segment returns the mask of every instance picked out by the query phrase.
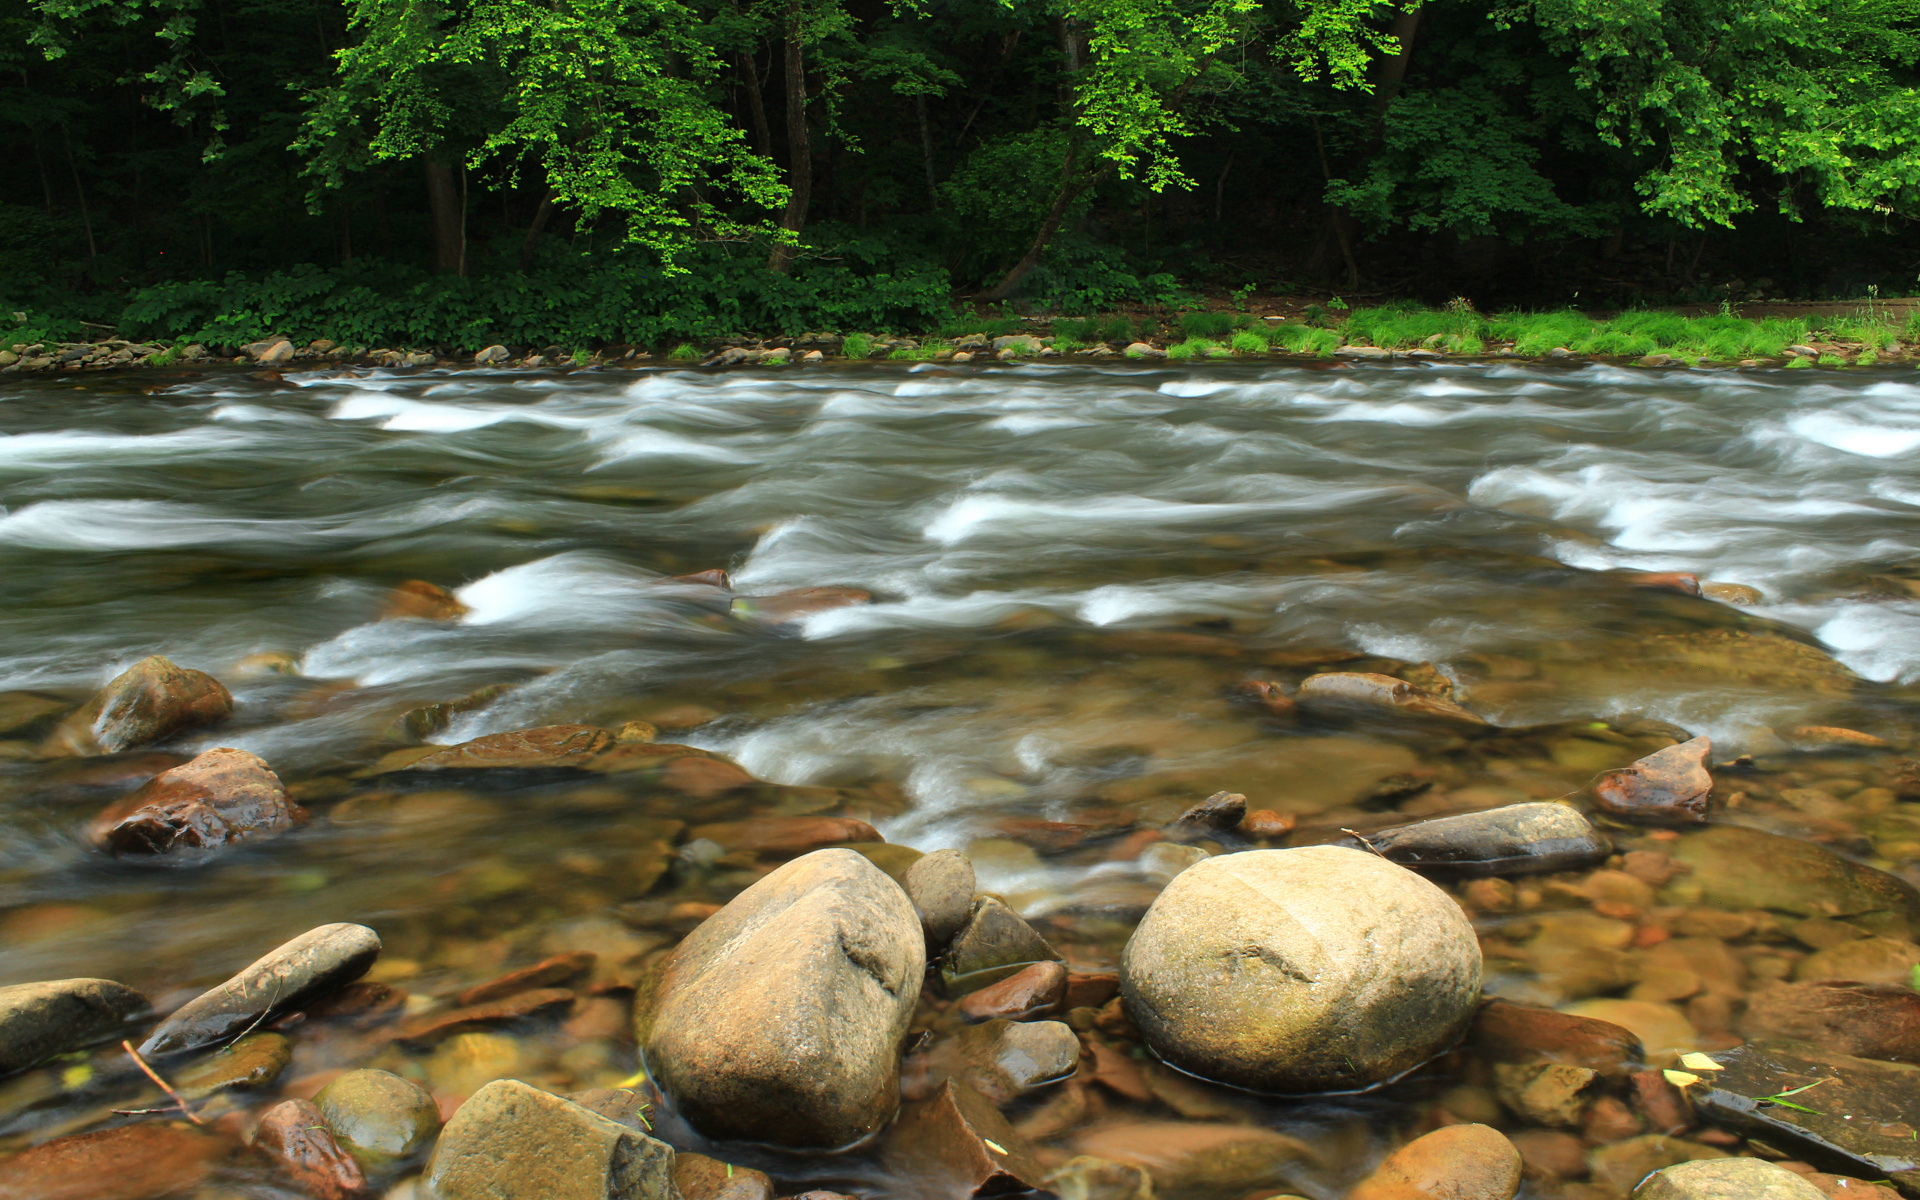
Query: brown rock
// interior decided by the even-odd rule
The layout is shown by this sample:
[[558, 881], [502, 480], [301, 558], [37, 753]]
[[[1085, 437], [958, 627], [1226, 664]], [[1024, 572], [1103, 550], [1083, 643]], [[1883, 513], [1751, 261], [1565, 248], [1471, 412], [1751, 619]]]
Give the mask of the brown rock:
[[272, 1157], [296, 1189], [314, 1200], [350, 1200], [370, 1194], [370, 1189], [359, 1163], [339, 1145], [331, 1132], [325, 1127], [318, 1107], [309, 1100], [295, 1099], [282, 1102], [262, 1115], [254, 1140], [254, 1146]]
[[961, 1002], [960, 1012], [967, 1020], [977, 1022], [1000, 1018], [1019, 1020], [1057, 1007], [1066, 994], [1069, 979], [1066, 967], [1058, 962], [1047, 961], [1035, 963], [1001, 981], [967, 995]]
[[372, 929], [352, 923], [336, 923], [315, 928], [277, 947], [234, 976], [179, 1008], [154, 1030], [140, 1048], [144, 1055], [168, 1054], [227, 1040], [269, 1015], [295, 1007], [354, 981], [366, 972], [381, 951], [381, 940]]
[[484, 1004], [530, 990], [554, 987], [570, 983], [593, 969], [598, 956], [591, 951], [572, 951], [555, 955], [540, 962], [463, 991], [456, 996], [454, 1004], [464, 1007]]
[[1653, 1133], [1673, 1136], [1684, 1132], [1693, 1125], [1690, 1107], [1681, 1091], [1658, 1070], [1647, 1070], [1634, 1073], [1631, 1080], [1635, 1105], [1644, 1117], [1647, 1129]]
[[1626, 1195], [1651, 1173], [1661, 1168], [1691, 1161], [1727, 1158], [1726, 1152], [1700, 1143], [1649, 1133], [1600, 1147], [1590, 1152], [1588, 1158], [1591, 1177], [1616, 1195]]
[[101, 812], [89, 827], [89, 839], [100, 848], [121, 854], [160, 854], [214, 850], [229, 844], [284, 832], [306, 816], [304, 811], [291, 803], [279, 778], [262, 759], [244, 750], [217, 747], [154, 777], [139, 789]]
[[593, 757], [612, 743], [612, 734], [606, 730], [587, 725], [557, 725], [488, 735], [441, 750], [411, 763], [406, 769], [415, 770], [569, 767], [585, 767]]
[[419, 1043], [435, 1041], [455, 1033], [571, 1007], [576, 994], [567, 988], [541, 988], [520, 992], [489, 1002], [442, 1012], [422, 1014], [402, 1022], [393, 1033], [394, 1040]]
[[1547, 1130], [1524, 1130], [1507, 1136], [1521, 1157], [1524, 1174], [1530, 1178], [1549, 1180], [1577, 1180], [1587, 1174], [1586, 1147], [1582, 1138], [1574, 1134]]
[[1489, 1061], [1515, 1063], [1558, 1063], [1588, 1068], [1612, 1080], [1621, 1081], [1646, 1059], [1639, 1040], [1627, 1029], [1605, 1021], [1493, 998], [1480, 1009], [1468, 1034], [1472, 1046]]
[[471, 609], [455, 597], [451, 591], [426, 581], [410, 580], [397, 585], [389, 594], [378, 619], [417, 618], [439, 621], [454, 620], [468, 613]]
[[1598, 806], [1611, 815], [1625, 819], [1658, 824], [1705, 823], [1713, 781], [1705, 763], [1712, 749], [1709, 738], [1697, 737], [1687, 742], [1666, 748], [1621, 769], [1608, 772], [1593, 786]]
[[758, 781], [737, 764], [710, 757], [683, 756], [672, 759], [662, 768], [659, 778], [661, 785], [696, 798], [706, 798], [753, 786]]
[[848, 587], [817, 587], [764, 596], [735, 597], [732, 603], [732, 614], [763, 625], [778, 626], [793, 623], [808, 615], [843, 607], [869, 604], [872, 598], [867, 591]]
[[1286, 694], [1280, 684], [1268, 681], [1248, 680], [1236, 686], [1235, 691], [1250, 698], [1265, 708], [1274, 716], [1289, 717], [1295, 714], [1297, 707], [1292, 697]]
[[1100, 1008], [1115, 998], [1118, 992], [1119, 982], [1118, 974], [1113, 972], [1097, 973], [1069, 972], [1064, 993], [1059, 1005], [1062, 1011], [1080, 1007]]
[[975, 869], [963, 853], [946, 848], [924, 856], [913, 863], [903, 875], [902, 884], [920, 919], [930, 957], [943, 952], [947, 944], [965, 925], [971, 913], [976, 885]]
[[0, 1200], [159, 1200], [191, 1194], [207, 1179], [217, 1161], [232, 1151], [232, 1143], [182, 1122], [144, 1122], [92, 1133], [57, 1138], [26, 1150], [0, 1163]]
[[1531, 1124], [1553, 1127], [1580, 1127], [1588, 1103], [1597, 1097], [1601, 1076], [1590, 1068], [1559, 1063], [1500, 1063], [1492, 1066], [1498, 1095], [1507, 1108]]
[[962, 1079], [995, 1105], [1003, 1106], [1035, 1088], [1064, 1079], [1073, 1073], [1081, 1057], [1081, 1045], [1071, 1028], [1059, 1021], [1015, 1022], [997, 1018], [982, 1024], [963, 1027], [927, 1056], [935, 1072]]
[[1464, 1124], [1446, 1127], [1419, 1137], [1390, 1154], [1375, 1171], [1348, 1194], [1348, 1200], [1396, 1200], [1405, 1195], [1443, 1200], [1510, 1200], [1520, 1189], [1522, 1157], [1505, 1136], [1483, 1124]]
[[1290, 814], [1284, 814], [1268, 809], [1250, 811], [1241, 822], [1239, 829], [1244, 836], [1256, 840], [1277, 840], [1290, 834], [1296, 826], [1296, 818]]
[[1301, 683], [1297, 696], [1300, 703], [1388, 710], [1415, 717], [1435, 719], [1457, 724], [1487, 726], [1485, 720], [1449, 700], [1433, 695], [1404, 680], [1377, 673], [1334, 672], [1310, 676]]
[[975, 900], [966, 924], [952, 940], [942, 971], [943, 978], [952, 986], [969, 977], [1002, 967], [1023, 965], [1043, 960], [1058, 960], [1061, 956], [1031, 926], [995, 897], [985, 896]]
[[1771, 988], [1752, 994], [1739, 1028], [1752, 1040], [1785, 1038], [1812, 1042], [1825, 1049], [1857, 1057], [1920, 1064], [1920, 995], [1907, 986], [1818, 979]]
[[230, 692], [205, 672], [178, 667], [164, 657], [152, 656], [135, 664], [113, 680], [51, 734], [45, 747], [47, 753], [88, 755], [117, 752], [166, 740], [177, 732], [226, 719], [234, 707]]
[[1696, 597], [1702, 595], [1702, 584], [1695, 574], [1681, 572], [1640, 573], [1629, 578], [1634, 587], [1656, 590], [1665, 590]]
[[1152, 1176], [1156, 1200], [1197, 1200], [1201, 1197], [1245, 1195], [1258, 1189], [1270, 1195], [1275, 1187], [1292, 1187], [1301, 1165], [1317, 1163], [1317, 1155], [1300, 1141], [1258, 1126], [1181, 1121], [1143, 1121], [1103, 1125], [1084, 1131], [1075, 1138], [1071, 1149], [1077, 1154], [1143, 1167]]
[[683, 1200], [774, 1200], [776, 1192], [771, 1177], [761, 1171], [732, 1165], [704, 1155], [682, 1151], [675, 1154], [673, 1165], [673, 1180]]
[[1247, 814], [1247, 797], [1238, 793], [1219, 791], [1190, 808], [1174, 821], [1169, 831], [1172, 836], [1192, 838], [1208, 836], [1238, 827]]
[[1913, 968], [1920, 963], [1920, 946], [1901, 939], [1873, 936], [1843, 942], [1808, 956], [1795, 966], [1794, 977], [1798, 980], [1840, 980], [1865, 983], [1894, 983], [1911, 981]]
[[918, 1195], [962, 1198], [1023, 1192], [1040, 1187], [1046, 1174], [1030, 1147], [993, 1105], [964, 1083], [949, 1078], [934, 1096], [907, 1109], [889, 1137], [885, 1158], [897, 1167], [901, 1177], [914, 1179]]
[[751, 820], [694, 826], [687, 834], [689, 840], [704, 839], [715, 842], [729, 850], [790, 856], [845, 843], [868, 843], [885, 841], [868, 822], [848, 817], [803, 816], [799, 817], [762, 817]]

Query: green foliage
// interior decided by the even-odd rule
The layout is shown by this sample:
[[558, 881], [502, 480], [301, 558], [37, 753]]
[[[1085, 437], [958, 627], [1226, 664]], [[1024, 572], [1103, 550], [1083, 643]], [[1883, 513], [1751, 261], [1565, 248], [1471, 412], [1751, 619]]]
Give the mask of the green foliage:
[[1826, 353], [1819, 356], [1816, 365], [1821, 366], [1834, 367], [1847, 366], [1846, 360], [1836, 354]]
[[1341, 337], [1336, 330], [1307, 325], [1279, 324], [1269, 329], [1271, 345], [1292, 353], [1325, 357], [1341, 344]]
[[1231, 349], [1237, 353], [1264, 353], [1271, 348], [1268, 339], [1260, 332], [1249, 329], [1234, 333], [1230, 343]]
[[1094, 317], [1056, 320], [1053, 324], [1055, 334], [1080, 344], [1111, 343], [1120, 343], [1132, 340], [1132, 323], [1124, 315], [1110, 315], [1103, 317]]
[[846, 357], [852, 359], [864, 359], [870, 356], [874, 339], [869, 335], [862, 333], [851, 333], [842, 340], [841, 351]]
[[1215, 339], [1227, 336], [1235, 329], [1245, 326], [1251, 319], [1243, 314], [1195, 311], [1180, 314], [1176, 319], [1177, 326], [1187, 338], [1210, 338]]
[[684, 342], [675, 346], [667, 356], [671, 361], [682, 362], [697, 361], [702, 357], [701, 352], [694, 344]]

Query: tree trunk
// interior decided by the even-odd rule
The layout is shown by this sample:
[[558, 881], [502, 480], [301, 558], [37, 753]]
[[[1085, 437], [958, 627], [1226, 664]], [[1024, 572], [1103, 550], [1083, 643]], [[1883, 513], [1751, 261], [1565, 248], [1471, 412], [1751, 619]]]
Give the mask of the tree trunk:
[[463, 215], [451, 165], [438, 155], [428, 155], [425, 161], [425, 174], [432, 224], [436, 270], [450, 274], [463, 274]]
[[538, 241], [554, 209], [557, 192], [550, 188], [543, 197], [537, 208], [523, 243], [519, 261], [519, 271], [524, 274], [530, 272], [534, 262]]
[[1101, 182], [1112, 169], [1111, 162], [1090, 176], [1075, 180], [1078, 158], [1078, 147], [1069, 154], [1061, 185], [1048, 212], [1027, 252], [993, 287], [977, 298], [983, 301], [999, 301], [1011, 295], [1039, 263], [1052, 238], [1057, 232], [1073, 202], [1087, 191]]
[[753, 56], [744, 50], [736, 55], [739, 68], [745, 81], [748, 98], [756, 152], [767, 159], [773, 155], [772, 139], [761, 86]]
[[1378, 59], [1373, 72], [1374, 93], [1373, 97], [1377, 126], [1383, 126], [1387, 110], [1402, 87], [1410, 60], [1423, 9], [1418, 7], [1396, 13], [1388, 32], [1396, 39], [1398, 50], [1394, 57]]
[[76, 192], [91, 263], [97, 261], [97, 250], [86, 196], [73, 151], [68, 126], [63, 122], [60, 127], [65, 151]]
[[930, 211], [938, 211], [940, 206], [938, 193], [933, 150], [928, 119], [925, 94], [915, 93], [915, 104], [923, 155], [923, 161], [930, 202]]
[[[780, 230], [796, 235], [804, 229], [808, 213], [812, 181], [811, 151], [807, 123], [801, 0], [789, 0], [788, 27], [785, 43], [785, 99], [789, 162], [790, 196], [779, 223]], [[782, 243], [772, 248], [767, 268], [778, 275], [790, 272], [795, 253], [794, 245]]]

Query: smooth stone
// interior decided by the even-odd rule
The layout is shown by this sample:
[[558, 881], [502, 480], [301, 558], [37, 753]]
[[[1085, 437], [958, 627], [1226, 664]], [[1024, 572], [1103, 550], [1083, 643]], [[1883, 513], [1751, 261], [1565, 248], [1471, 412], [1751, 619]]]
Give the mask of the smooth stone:
[[[1553, 801], [1511, 805], [1486, 811], [1454, 815], [1388, 828], [1366, 835], [1365, 844], [1389, 860], [1412, 869], [1453, 876], [1503, 876], [1569, 870], [1604, 860], [1612, 851], [1611, 843], [1577, 809]], [[1341, 844], [1358, 845], [1351, 839]]]
[[1493, 1066], [1497, 1096], [1507, 1108], [1530, 1124], [1552, 1127], [1579, 1127], [1588, 1103], [1599, 1095], [1600, 1075], [1591, 1068], [1558, 1063], [1501, 1063]]
[[231, 1153], [234, 1144], [182, 1121], [149, 1121], [96, 1132], [57, 1138], [29, 1148], [0, 1163], [0, 1200], [154, 1200], [191, 1195], [209, 1178], [217, 1162]]
[[1711, 741], [1703, 736], [1663, 749], [1602, 776], [1592, 788], [1599, 807], [1608, 814], [1626, 820], [1662, 824], [1696, 824], [1706, 822], [1713, 781], [1706, 764], [1711, 751]]
[[50, 1058], [127, 1032], [129, 1024], [149, 1011], [145, 996], [119, 983], [103, 979], [77, 978], [0, 987], [0, 1074], [8, 1074], [31, 1067]]
[[1397, 1078], [1452, 1044], [1472, 1021], [1481, 993], [1481, 958], [1478, 941], [1463, 913], [1447, 894], [1418, 875], [1364, 851], [1322, 845], [1300, 849], [1252, 851], [1209, 859], [1176, 877], [1156, 900], [1124, 948], [1120, 975], [1126, 1011], [1157, 1053], [1174, 1065], [1205, 1078], [1257, 1090], [1293, 1093], [1366, 1088]]
[[675, 1154], [673, 1164], [673, 1178], [682, 1200], [774, 1200], [776, 1191], [771, 1177], [761, 1171], [732, 1165], [705, 1155], [680, 1151]]
[[920, 919], [929, 953], [940, 953], [966, 924], [971, 911], [977, 884], [973, 865], [966, 855], [956, 850], [946, 849], [927, 854], [908, 868], [903, 881], [905, 889]]
[[1193, 838], [1216, 836], [1222, 832], [1236, 829], [1245, 818], [1248, 808], [1246, 795], [1220, 790], [1183, 813], [1169, 826], [1169, 835], [1179, 838]]
[[1623, 1081], [1646, 1057], [1639, 1040], [1630, 1030], [1608, 1021], [1493, 998], [1480, 1009], [1469, 1032], [1469, 1042], [1478, 1053], [1493, 1063], [1557, 1063], [1590, 1069], [1616, 1082]]
[[909, 1106], [888, 1136], [884, 1159], [902, 1177], [914, 1180], [916, 1194], [953, 1200], [1028, 1191], [1040, 1187], [1045, 1173], [1031, 1147], [991, 1102], [960, 1080], [948, 1079], [931, 1098]]
[[803, 589], [763, 596], [736, 596], [731, 603], [732, 615], [769, 627], [779, 627], [797, 622], [810, 615], [834, 609], [871, 603], [871, 594], [863, 590], [849, 587], [828, 586]]
[[1589, 1172], [1593, 1180], [1613, 1196], [1625, 1195], [1655, 1170], [1684, 1162], [1703, 1160], [1718, 1160], [1730, 1157], [1725, 1151], [1706, 1145], [1660, 1134], [1643, 1134], [1596, 1147], [1588, 1153]]
[[[605, 729], [583, 725], [558, 725], [487, 735], [433, 753], [410, 763], [405, 769], [419, 771], [517, 768], [583, 767], [613, 742], [613, 735]], [[662, 749], [656, 746], [646, 746], [647, 751]]]
[[960, 1012], [966, 1020], [977, 1022], [1000, 1018], [1020, 1020], [1059, 1005], [1066, 993], [1069, 974], [1063, 963], [1049, 961], [1036, 963], [997, 983], [969, 994], [961, 1001]]
[[436, 1200], [680, 1200], [674, 1184], [675, 1156], [672, 1147], [578, 1105], [514, 1079], [492, 1081], [460, 1106], [442, 1132], [427, 1173], [427, 1184]]
[[1705, 597], [1720, 602], [1743, 607], [1751, 607], [1763, 605], [1765, 601], [1764, 594], [1758, 589], [1747, 585], [1713, 581], [1702, 581], [1701, 586], [1701, 594]]
[[937, 1064], [949, 1064], [952, 1073], [961, 1077], [996, 1106], [1004, 1106], [1032, 1089], [1070, 1076], [1079, 1062], [1081, 1047], [1077, 1036], [1069, 1026], [1059, 1021], [1022, 1022], [997, 1019], [956, 1031], [949, 1044], [932, 1054]]
[[764, 817], [749, 820], [693, 826], [686, 834], [689, 841], [701, 839], [712, 841], [730, 851], [793, 855], [845, 843], [883, 842], [881, 835], [867, 822], [853, 818], [824, 816]]
[[1300, 704], [1390, 711], [1413, 717], [1428, 718], [1459, 724], [1485, 727], [1487, 722], [1454, 702], [1432, 694], [1402, 679], [1378, 673], [1330, 672], [1310, 676], [1301, 682], [1295, 698]]
[[298, 1007], [309, 999], [361, 977], [375, 961], [381, 949], [380, 937], [366, 926], [338, 922], [313, 929], [271, 951], [221, 985], [192, 1000], [168, 1017], [141, 1045], [142, 1053], [150, 1056], [191, 1049], [221, 1041], [254, 1023], [263, 1015]]
[[[1790, 1155], [1853, 1175], [1888, 1177], [1904, 1195], [1920, 1193], [1920, 1145], [1914, 1137], [1920, 1114], [1920, 1067], [1854, 1057], [1822, 1050], [1804, 1043], [1751, 1043], [1711, 1054], [1722, 1070], [1698, 1073], [1704, 1082], [1686, 1089], [1701, 1119], [1768, 1144]], [[1809, 1083], [1815, 1086], [1788, 1097], [1781, 1094]], [[1779, 1096], [1797, 1107], [1763, 1101]]]
[[201, 671], [181, 668], [162, 656], [150, 656], [116, 677], [49, 736], [47, 748], [50, 753], [88, 755], [117, 752], [160, 742], [181, 731], [222, 720], [232, 712], [233, 702], [230, 692], [213, 677]]
[[1239, 1196], [1280, 1187], [1295, 1187], [1303, 1166], [1319, 1162], [1314, 1152], [1299, 1140], [1256, 1126], [1188, 1121], [1125, 1121], [1095, 1127], [1078, 1134], [1072, 1141], [1073, 1153], [1141, 1167], [1151, 1175], [1156, 1200], [1201, 1200], [1205, 1197]]
[[439, 585], [420, 580], [410, 580], [397, 585], [386, 598], [378, 619], [415, 618], [438, 621], [456, 620], [471, 610], [449, 590]]
[[454, 1002], [457, 1006], [464, 1007], [482, 1004], [501, 999], [526, 991], [569, 984], [592, 971], [598, 958], [594, 952], [582, 950], [564, 952], [463, 991], [456, 996]]
[[1904, 984], [1875, 984], [1822, 980], [1777, 986], [1752, 993], [1739, 1026], [1750, 1040], [1801, 1039], [1831, 1051], [1857, 1057], [1920, 1064], [1920, 994]]
[[966, 924], [950, 943], [941, 973], [950, 988], [967, 986], [969, 980], [982, 984], [998, 980], [985, 978], [985, 973], [1010, 966], [1021, 966], [1038, 961], [1059, 960], [1061, 956], [1038, 932], [997, 898], [985, 895], [974, 902]]
[[366, 1170], [384, 1170], [424, 1152], [441, 1130], [440, 1111], [430, 1095], [415, 1083], [382, 1069], [357, 1069], [338, 1076], [321, 1089], [313, 1098], [329, 1131]]
[[654, 1079], [689, 1123], [710, 1137], [766, 1141], [798, 1147], [835, 1148], [863, 1140], [884, 1126], [898, 1105], [900, 1048], [926, 971], [924, 933], [905, 891], [863, 857], [847, 849], [827, 849], [795, 859], [758, 880], [684, 939], [666, 964], [643, 1042]]
[[1348, 1200], [1411, 1200], [1415, 1197], [1430, 1197], [1434, 1200], [1513, 1200], [1523, 1179], [1521, 1155], [1504, 1135], [1483, 1124], [1459, 1124], [1432, 1131], [1391, 1152], [1374, 1172], [1348, 1193]]
[[1778, 1165], [1755, 1158], [1728, 1158], [1715, 1160], [1698, 1160], [1664, 1168], [1651, 1175], [1633, 1191], [1633, 1200], [1826, 1200], [1825, 1194], [1801, 1176]]
[[1920, 924], [1920, 893], [1900, 878], [1844, 858], [1810, 842], [1731, 825], [1714, 825], [1682, 836], [1667, 852], [1693, 870], [1677, 878], [1662, 892], [1665, 902], [1734, 910], [1765, 909], [1803, 916], [1844, 917], [1870, 931], [1905, 938]]
[[1585, 1000], [1567, 1007], [1566, 1012], [1615, 1025], [1630, 1032], [1644, 1048], [1647, 1062], [1657, 1066], [1669, 1066], [1683, 1053], [1695, 1047], [1698, 1036], [1682, 1010], [1671, 1004], [1657, 1001], [1609, 998]]
[[213, 851], [230, 844], [278, 834], [292, 828], [306, 813], [290, 801], [284, 786], [265, 761], [244, 750], [215, 747], [151, 779], [139, 789], [101, 812], [89, 826], [89, 839], [100, 848], [117, 854], [140, 855], [187, 854]]
[[1920, 946], [1904, 940], [1873, 936], [1845, 942], [1819, 951], [1800, 961], [1795, 967], [1794, 978], [1799, 981], [1842, 980], [1864, 983], [1900, 983], [1912, 981], [1914, 967], [1920, 964]]
[[540, 988], [515, 993], [479, 1004], [449, 1010], [429, 1011], [403, 1021], [393, 1033], [395, 1040], [418, 1044], [428, 1044], [454, 1034], [546, 1013], [556, 1013], [571, 1008], [576, 998], [573, 990], [561, 988]]
[[277, 1079], [291, 1062], [293, 1045], [286, 1036], [275, 1032], [262, 1031], [249, 1034], [223, 1049], [173, 1076], [172, 1083], [189, 1100], [197, 1100], [228, 1089], [251, 1090], [267, 1086]]
[[1152, 1175], [1139, 1165], [1115, 1162], [1088, 1155], [1077, 1155], [1053, 1170], [1044, 1181], [1043, 1187], [1061, 1200], [1154, 1200]]
[[370, 1191], [363, 1169], [325, 1127], [319, 1108], [309, 1100], [291, 1099], [274, 1106], [261, 1116], [252, 1145], [275, 1160], [279, 1171], [304, 1195], [314, 1200], [358, 1200]]

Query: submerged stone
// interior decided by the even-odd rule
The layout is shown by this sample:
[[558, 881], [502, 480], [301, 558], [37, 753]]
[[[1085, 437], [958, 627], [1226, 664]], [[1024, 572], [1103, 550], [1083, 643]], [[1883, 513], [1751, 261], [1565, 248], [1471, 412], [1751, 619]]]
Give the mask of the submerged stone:
[[1705, 737], [1697, 737], [1642, 758], [1624, 768], [1606, 773], [1594, 786], [1595, 799], [1606, 813], [1623, 819], [1660, 824], [1696, 824], [1706, 822], [1713, 781], [1706, 765], [1712, 743]]
[[442, 1127], [438, 1109], [431, 1097], [415, 1083], [383, 1070], [363, 1069], [348, 1072], [332, 1080], [313, 1097], [325, 1123], [337, 1140], [364, 1168], [378, 1171], [404, 1161], [426, 1150]]
[[176, 733], [224, 719], [233, 711], [232, 695], [218, 680], [201, 671], [181, 668], [162, 656], [150, 656], [116, 677], [50, 735], [45, 749], [50, 753], [91, 755], [117, 752], [163, 741]]
[[1040, 961], [1058, 960], [1061, 956], [1039, 933], [997, 898], [985, 895], [975, 901], [966, 924], [950, 943], [941, 973], [949, 988], [963, 988], [998, 981], [990, 972]]
[[1033, 1151], [993, 1104], [962, 1082], [949, 1079], [933, 1097], [909, 1107], [889, 1135], [885, 1157], [902, 1175], [926, 1186], [928, 1195], [956, 1200], [1024, 1192], [1040, 1187], [1046, 1173]]
[[150, 1121], [96, 1132], [56, 1138], [0, 1161], [0, 1200], [151, 1200], [192, 1195], [209, 1178], [217, 1162], [235, 1150], [234, 1142], [181, 1121]]
[[382, 942], [373, 930], [357, 924], [339, 923], [315, 928], [273, 950], [224, 983], [189, 1002], [165, 1020], [140, 1047], [144, 1055], [164, 1054], [208, 1045], [240, 1032], [266, 1014], [297, 1007], [303, 1002], [361, 977], [378, 957]]
[[[1611, 843], [1575, 808], [1555, 802], [1538, 802], [1438, 818], [1381, 830], [1365, 836], [1366, 845], [1391, 861], [1416, 870], [1461, 876], [1525, 874], [1569, 870], [1604, 860], [1612, 851]], [[1342, 844], [1359, 845], [1357, 838]]]
[[515, 768], [584, 767], [600, 752], [613, 743], [613, 735], [607, 730], [587, 725], [558, 725], [487, 735], [435, 752], [411, 762], [406, 769], [418, 771]]
[[1404, 680], [1383, 674], [1356, 672], [1331, 672], [1307, 677], [1300, 685], [1296, 698], [1300, 704], [1396, 712], [1403, 715], [1471, 726], [1488, 726], [1485, 720], [1453, 702], [1425, 691]]
[[357, 1200], [371, 1191], [362, 1168], [327, 1129], [317, 1106], [309, 1100], [291, 1099], [274, 1106], [262, 1115], [254, 1138], [254, 1147], [274, 1160], [282, 1174], [311, 1200]]
[[1730, 825], [1715, 825], [1683, 835], [1668, 852], [1693, 870], [1669, 884], [1663, 896], [1671, 903], [1699, 904], [1733, 910], [1766, 909], [1806, 916], [1841, 917], [1876, 932], [1907, 938], [1920, 920], [1920, 894], [1908, 883], [1885, 872], [1849, 860], [1813, 843]]
[[149, 1002], [139, 992], [111, 980], [79, 978], [23, 984], [0, 988], [0, 1075], [26, 1069], [51, 1057], [126, 1033], [130, 1022], [147, 1012]]
[[1784, 1039], [1808, 1041], [1826, 1050], [1866, 1058], [1920, 1064], [1920, 994], [1904, 984], [1875, 984], [1846, 981], [1821, 980], [1795, 983], [1757, 991], [1750, 996], [1740, 1029], [1752, 1040]]

